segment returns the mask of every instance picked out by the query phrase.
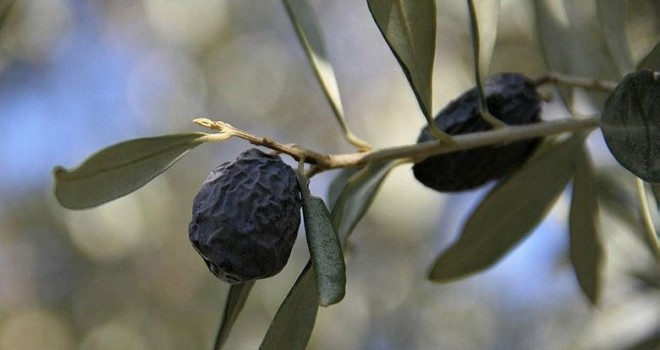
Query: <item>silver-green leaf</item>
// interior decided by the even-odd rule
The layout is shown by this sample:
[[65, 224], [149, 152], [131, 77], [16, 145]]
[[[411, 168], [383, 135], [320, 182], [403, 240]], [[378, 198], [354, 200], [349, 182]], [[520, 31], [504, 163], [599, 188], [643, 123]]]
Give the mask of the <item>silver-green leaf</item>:
[[[598, 77], [602, 79], [619, 80], [622, 75], [616, 62], [609, 50], [604, 49], [607, 45], [603, 29], [599, 22], [594, 2], [559, 0], [534, 0], [536, 30], [539, 46], [548, 67], [551, 71], [576, 76]], [[561, 97], [569, 110], [573, 110], [573, 88], [562, 84], [557, 87]], [[605, 96], [602, 92], [590, 91], [585, 91], [597, 106], [602, 106], [605, 100]]]
[[489, 112], [485, 94], [484, 81], [490, 61], [495, 45], [500, 5], [499, 0], [467, 0], [470, 17], [470, 24], [472, 37], [474, 74], [479, 98], [479, 107], [482, 118], [492, 125], [502, 125], [502, 122], [496, 118]]
[[598, 221], [599, 212], [598, 207], [596, 179], [593, 172], [593, 167], [587, 151], [583, 148], [580, 153], [580, 157], [576, 163], [576, 171], [574, 176], [571, 207], [569, 216], [570, 238], [570, 260], [576, 275], [578, 283], [583, 293], [592, 304], [597, 304], [600, 294], [601, 270], [603, 259], [603, 250], [601, 242]]
[[429, 279], [438, 282], [448, 282], [483, 270], [493, 265], [509, 252], [515, 245], [519, 243], [541, 222], [560, 195], [572, 176], [576, 151], [584, 140], [584, 135], [575, 135], [528, 162], [525, 166], [499, 184], [487, 195], [473, 212], [464, 227], [460, 238], [436, 259], [429, 274]]
[[627, 34], [626, 21], [626, 2], [618, 0], [600, 0], [595, 2], [599, 22], [603, 32], [603, 38], [611, 56], [619, 69], [619, 71], [622, 76], [634, 70], [634, 66]]
[[242, 310], [246, 302], [250, 292], [255, 283], [254, 281], [244, 283], [231, 285], [227, 298], [224, 309], [222, 320], [215, 339], [214, 349], [217, 350], [221, 349], [229, 334], [234, 324]]
[[260, 350], [302, 350], [306, 349], [310, 337], [314, 326], [319, 304], [318, 297], [315, 286], [314, 275], [312, 272], [312, 264], [311, 260], [306, 266], [278, 310], [260, 346]]
[[368, 7], [379, 29], [403, 70], [413, 90], [424, 115], [429, 119], [432, 115], [432, 77], [435, 49], [436, 25], [436, 6], [434, 0], [367, 0]]
[[337, 231], [339, 237], [342, 242], [345, 241], [365, 214], [373, 201], [384, 180], [393, 168], [402, 163], [395, 161], [390, 162], [378, 163], [371, 163], [351, 177], [336, 202], [331, 213], [332, 222]]
[[367, 149], [371, 147], [364, 141], [360, 139], [351, 132], [346, 123], [338, 86], [333, 68], [327, 56], [319, 25], [312, 9], [306, 0], [282, 0], [290, 20], [295, 28], [297, 35], [315, 75], [320, 84], [325, 95], [343, 132], [346, 139], [355, 146], [361, 149]]
[[[279, 309], [259, 349], [277, 349], [290, 350], [305, 349], [314, 326], [319, 300], [311, 260], [310, 260]], [[396, 161], [387, 163], [375, 163], [369, 165], [355, 174], [349, 179], [334, 206], [331, 214], [332, 222], [337, 231], [341, 241], [345, 241], [348, 236], [368, 209], [386, 176], [392, 168], [401, 163]]]
[[72, 209], [80, 209], [91, 208], [126, 195], [138, 189], [166, 170], [185, 155], [188, 151], [204, 142], [205, 133], [196, 133], [176, 134], [157, 137], [136, 139], [116, 144], [104, 149], [93, 155], [76, 168], [72, 170], [67, 170], [59, 166], [54, 169], [55, 185], [55, 196], [63, 206]]
[[654, 183], [656, 184], [651, 184], [651, 188], [655, 199], [656, 205], [656, 209], [660, 209], [660, 183]]
[[479, 57], [478, 62], [481, 75], [480, 79], [482, 79], [488, 75], [488, 70], [495, 46], [497, 35], [500, 10], [500, 0], [473, 0], [475, 7], [478, 21], [479, 35]]
[[298, 179], [302, 195], [304, 222], [308, 245], [313, 265], [319, 298], [319, 305], [324, 306], [329, 306], [342, 300], [345, 294], [346, 276], [346, 269], [341, 244], [332, 224], [329, 211], [322, 199], [311, 194], [309, 188], [309, 180], [298, 174]]
[[344, 188], [352, 176], [358, 172], [359, 170], [355, 168], [342, 168], [337, 174], [330, 184], [328, 190], [327, 196], [328, 200], [328, 208], [334, 208], [334, 207], [342, 192]]
[[650, 70], [660, 71], [660, 42], [658, 42], [648, 54], [638, 63], [637, 68], [640, 69], [652, 69]]

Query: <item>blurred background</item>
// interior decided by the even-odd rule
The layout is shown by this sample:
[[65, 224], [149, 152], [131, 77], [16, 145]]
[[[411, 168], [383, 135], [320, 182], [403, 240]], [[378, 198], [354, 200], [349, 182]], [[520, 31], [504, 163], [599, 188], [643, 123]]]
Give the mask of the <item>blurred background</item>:
[[[200, 116], [224, 121], [251, 132], [330, 154], [353, 151], [343, 139], [279, 1], [196, 0], [88, 1], [70, 0], [35, 0], [27, 1], [0, 1], [0, 216], [0, 350], [49, 349], [210, 349], [229, 286], [213, 277], [186, 239], [192, 199], [210, 169], [252, 146], [241, 140], [199, 147], [164, 174], [135, 193], [92, 210], [72, 211], [60, 207], [53, 198], [51, 169], [57, 164], [72, 168], [98, 149], [131, 138], [199, 130], [190, 120]], [[660, 323], [658, 290], [650, 285], [658, 267], [635, 234], [639, 228], [632, 178], [613, 162], [598, 131], [589, 140], [609, 205], [601, 206], [603, 234], [608, 255], [602, 304], [594, 309], [580, 293], [567, 259], [567, 217], [569, 198], [565, 195], [535, 233], [493, 269], [465, 280], [438, 286], [424, 278], [435, 256], [449, 244], [484, 190], [455, 195], [440, 195], [415, 182], [409, 166], [396, 168], [350, 242], [347, 296], [341, 304], [320, 310], [310, 349], [623, 349], [656, 332]], [[319, 20], [340, 87], [348, 122], [354, 133], [378, 147], [413, 144], [424, 121], [404, 76], [370, 16], [365, 1], [310, 0]], [[468, 21], [464, 1], [439, 0], [438, 35], [433, 104], [435, 111], [473, 85]], [[498, 40], [490, 72], [517, 71], [535, 78], [548, 70], [537, 41], [532, 2], [503, 0]], [[256, 349], [278, 307], [308, 259], [302, 232], [287, 266], [280, 275], [258, 282], [227, 344], [227, 349]], [[629, 0], [627, 4], [628, 33], [633, 59], [640, 60], [660, 38], [660, 14], [657, 1]], [[596, 24], [591, 1], [567, 1], [581, 9], [583, 28], [570, 28], [586, 39], [585, 67], [603, 50], [598, 38], [584, 28]], [[336, 171], [314, 177], [312, 191], [324, 197]], [[566, 118], [569, 114], [556, 99], [544, 107], [544, 119]], [[570, 20], [573, 12], [558, 1], [555, 17]], [[580, 114], [598, 112], [586, 99], [575, 107]]]

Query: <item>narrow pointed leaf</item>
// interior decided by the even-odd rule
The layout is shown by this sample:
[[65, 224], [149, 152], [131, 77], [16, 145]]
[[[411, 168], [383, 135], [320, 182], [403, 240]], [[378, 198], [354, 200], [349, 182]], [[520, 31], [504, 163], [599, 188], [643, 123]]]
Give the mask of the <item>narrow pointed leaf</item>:
[[602, 29], [605, 42], [611, 56], [619, 69], [620, 76], [622, 76], [633, 71], [634, 66], [627, 35], [626, 20], [626, 2], [618, 0], [600, 0], [595, 2], [598, 18]]
[[330, 184], [328, 191], [328, 208], [334, 208], [334, 207], [342, 192], [344, 188], [347, 184], [351, 177], [359, 171], [355, 168], [342, 168], [337, 174]]
[[636, 238], [645, 244], [649, 243], [645, 234], [644, 226], [640, 219], [639, 203], [635, 187], [635, 181], [631, 181], [630, 173], [618, 167], [618, 169], [595, 173], [599, 204], [600, 208], [607, 211], [607, 215], [620, 221], [621, 223], [626, 225], [629, 231], [635, 234]]
[[488, 75], [488, 70], [495, 47], [497, 37], [500, 7], [500, 0], [473, 0], [475, 7], [478, 21], [479, 35], [479, 58], [478, 62], [481, 74], [481, 79]]
[[[549, 70], [568, 74], [572, 73], [572, 68], [569, 63], [567, 52], [571, 52], [576, 45], [574, 37], [570, 35], [570, 27], [565, 9], [564, 0], [534, 0], [535, 18], [537, 39], [542, 55]], [[572, 88], [560, 85], [558, 91], [563, 101], [570, 111], [573, 107], [573, 99]]]
[[301, 190], [303, 206], [304, 223], [307, 237], [307, 241], [313, 265], [319, 298], [319, 305], [328, 306], [339, 302], [345, 296], [346, 274], [345, 264], [340, 241], [330, 219], [330, 214], [325, 204], [321, 198], [311, 195], [309, 188], [309, 180], [299, 174], [298, 179]]
[[651, 69], [655, 71], [660, 71], [660, 41], [654, 47], [640, 62], [637, 66], [638, 69]]
[[479, 107], [482, 118], [490, 124], [495, 126], [502, 125], [501, 121], [491, 115], [488, 109], [484, 85], [484, 81], [495, 45], [500, 4], [499, 0], [467, 0], [470, 17], [470, 24], [472, 37], [474, 73], [477, 90], [479, 97]]
[[656, 183], [657, 184], [651, 184], [652, 191], [655, 199], [656, 205], [656, 209], [660, 209], [660, 184]]
[[215, 350], [219, 350], [227, 339], [232, 328], [243, 308], [246, 302], [250, 292], [255, 282], [253, 281], [244, 283], [231, 285], [225, 305], [222, 319], [216, 338], [214, 348]]
[[598, 219], [599, 212], [596, 180], [593, 173], [593, 168], [587, 152], [584, 148], [580, 153], [580, 158], [576, 163], [576, 171], [573, 183], [572, 201], [569, 218], [570, 236], [570, 259], [580, 287], [583, 293], [592, 304], [596, 304], [599, 298], [600, 290], [600, 278], [603, 259], [603, 250], [600, 238]]
[[314, 326], [319, 304], [318, 297], [315, 286], [314, 275], [312, 271], [311, 260], [305, 267], [276, 314], [260, 346], [260, 350], [302, 350], [306, 349], [310, 337]]
[[70, 171], [60, 167], [54, 168], [56, 198], [64, 206], [71, 209], [81, 209], [93, 207], [126, 195], [138, 189], [166, 170], [185, 155], [188, 151], [204, 142], [204, 137], [208, 134], [198, 133], [177, 134], [157, 137], [136, 139], [120, 143], [104, 149], [93, 155], [76, 168]]
[[332, 210], [331, 216], [333, 225], [337, 230], [338, 235], [341, 241], [345, 241], [365, 214], [373, 201], [385, 178], [393, 168], [402, 163], [395, 161], [391, 162], [379, 163], [373, 163], [368, 165], [357, 173], [349, 180]]
[[623, 350], [656, 350], [660, 348], [660, 329], [656, 327], [655, 330], [652, 330], [632, 344], [626, 346]]
[[448, 282], [484, 270], [497, 262], [519, 243], [541, 222], [560, 195], [572, 176], [576, 151], [584, 140], [584, 135], [575, 135], [533, 159], [519, 170], [499, 184], [487, 195], [473, 212], [464, 227], [460, 238], [437, 258], [431, 269], [429, 279], [438, 282]]
[[346, 139], [358, 148], [370, 148], [368, 144], [355, 136], [349, 129], [345, 119], [344, 113], [339, 90], [334, 71], [327, 56], [319, 25], [315, 15], [307, 0], [282, 0], [290, 20], [293, 25], [303, 49], [329, 103], [339, 124], [343, 131]]
[[429, 119], [432, 115], [432, 75], [435, 50], [436, 22], [436, 6], [434, 0], [367, 0], [368, 7], [379, 29], [403, 70], [413, 90], [424, 115]]
[[[319, 303], [311, 260], [305, 268], [278, 311], [259, 349], [305, 349], [314, 326]], [[391, 169], [402, 163], [394, 162], [388, 163], [370, 164], [352, 177], [346, 185], [332, 211], [331, 217], [334, 227], [338, 227], [339, 238], [344, 241], [367, 210], [384, 179]], [[347, 223], [342, 223], [344, 216]]]
[[[601, 79], [619, 80], [622, 76], [616, 60], [607, 48], [605, 34], [601, 25], [598, 20], [597, 10], [593, 2], [558, 0], [534, 0], [536, 23], [536, 31], [540, 48], [549, 70], [556, 72], [574, 76], [597, 77]], [[562, 98], [569, 110], [573, 110], [573, 87], [569, 87], [564, 84], [559, 84], [558, 89]], [[596, 106], [602, 106], [607, 95], [602, 92], [583, 90]]]

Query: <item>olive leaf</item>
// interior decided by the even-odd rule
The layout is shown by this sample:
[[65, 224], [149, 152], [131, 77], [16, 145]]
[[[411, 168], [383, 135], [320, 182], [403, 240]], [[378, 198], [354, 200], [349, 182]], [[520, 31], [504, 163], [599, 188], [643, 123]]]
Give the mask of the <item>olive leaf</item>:
[[500, 0], [468, 0], [468, 5], [470, 16], [470, 25], [472, 37], [474, 73], [475, 77], [477, 91], [479, 96], [479, 107], [481, 115], [486, 121], [494, 125], [502, 124], [497, 118], [493, 117], [488, 109], [484, 81], [492, 55], [495, 46], [500, 5]]
[[495, 47], [497, 35], [500, 10], [500, 0], [473, 0], [477, 19], [479, 38], [479, 56], [478, 60], [479, 70], [481, 73], [480, 79], [483, 79], [488, 73], [488, 69]]
[[232, 328], [236, 320], [243, 309], [251, 290], [255, 283], [255, 281], [252, 281], [243, 283], [231, 285], [227, 298], [224, 309], [222, 320], [216, 336], [214, 347], [215, 350], [219, 350], [227, 339]]
[[597, 188], [598, 199], [602, 209], [606, 209], [608, 213], [615, 217], [623, 223], [630, 227], [630, 232], [640, 232], [642, 229], [640, 224], [639, 215], [637, 208], [638, 204], [633, 183], [630, 179], [630, 175], [622, 169], [614, 169], [609, 171], [597, 172], [595, 176]]
[[655, 199], [657, 209], [660, 209], [660, 183], [654, 183], [656, 184], [651, 184], [651, 188]]
[[[607, 46], [604, 32], [598, 20], [595, 6], [585, 6], [584, 2], [561, 0], [533, 0], [536, 22], [536, 31], [540, 48], [547, 66], [552, 71], [570, 75], [598, 77], [602, 79], [619, 80], [622, 76], [615, 59], [608, 50], [601, 49]], [[573, 88], [562, 84], [557, 87], [563, 101], [570, 110], [574, 109], [573, 102]], [[606, 95], [601, 92], [591, 91], [584, 91], [597, 106], [602, 106], [605, 100]]]
[[361, 140], [350, 131], [346, 122], [345, 118], [339, 90], [334, 71], [327, 56], [324, 44], [317, 20], [312, 9], [306, 0], [282, 0], [290, 20], [294, 27], [299, 40], [316, 77], [319, 82], [324, 93], [344, 134], [344, 137], [352, 144], [361, 149], [367, 149], [371, 147], [365, 142]]
[[[319, 300], [310, 260], [279, 309], [259, 349], [282, 349], [301, 350], [305, 349], [314, 326]], [[392, 168], [403, 163], [395, 161], [394, 162], [370, 164], [351, 177], [332, 210], [331, 219], [337, 229], [341, 240], [345, 241], [352, 230], [368, 209], [386, 176]], [[349, 224], [343, 224], [344, 220], [348, 220]], [[343, 231], [339, 231], [339, 227], [343, 227]]]
[[342, 242], [345, 241], [365, 214], [373, 201], [384, 180], [392, 169], [398, 165], [403, 163], [399, 161], [391, 161], [393, 162], [373, 163], [369, 164], [350, 178], [336, 202], [331, 213], [332, 222], [337, 231], [339, 237]]
[[[571, 73], [571, 67], [567, 67], [571, 61], [566, 57], [568, 52], [572, 52], [574, 47], [579, 45], [576, 38], [570, 35], [570, 28], [567, 24], [568, 20], [564, 14], [565, 8], [564, 0], [534, 0], [535, 19], [537, 40], [544, 60], [547, 67], [552, 71], [567, 73]], [[571, 88], [560, 84], [558, 91], [564, 103], [571, 110], [573, 103], [573, 96]]]
[[611, 94], [606, 101], [601, 121], [601, 129], [607, 145], [611, 152], [619, 163], [638, 177], [648, 182], [660, 182], [660, 128], [660, 74], [649, 70], [642, 70], [627, 75]]
[[346, 269], [341, 244], [331, 221], [329, 211], [322, 199], [311, 194], [309, 188], [309, 180], [299, 173], [298, 180], [301, 189], [304, 220], [305, 229], [319, 296], [319, 305], [324, 306], [329, 306], [342, 300], [345, 294], [346, 276]]
[[634, 70], [634, 66], [627, 35], [626, 20], [626, 3], [618, 0], [601, 0], [595, 2], [598, 19], [602, 30], [605, 43], [610, 54], [619, 69], [619, 71], [622, 76]]
[[312, 332], [314, 326], [319, 304], [311, 261], [306, 266], [278, 310], [260, 346], [260, 350], [305, 350]]
[[337, 174], [330, 184], [328, 188], [327, 196], [328, 200], [328, 207], [333, 209], [344, 188], [352, 176], [359, 171], [357, 168], [342, 168]]
[[436, 6], [434, 0], [368, 0], [367, 3], [372, 16], [379, 29], [403, 70], [414, 92], [423, 113], [430, 122], [432, 115], [432, 78], [435, 50], [436, 24]]
[[640, 69], [651, 69], [656, 71], [660, 70], [660, 42], [658, 42], [648, 54], [638, 63], [637, 68]]
[[570, 260], [576, 275], [578, 283], [584, 294], [592, 304], [597, 304], [600, 292], [600, 275], [603, 259], [603, 250], [600, 238], [600, 232], [598, 222], [598, 212], [597, 188], [591, 161], [587, 150], [583, 147], [576, 165], [576, 170], [573, 183], [572, 199], [569, 217], [570, 237]]
[[527, 236], [544, 218], [572, 177], [576, 150], [584, 140], [585, 135], [575, 133], [572, 137], [529, 161], [526, 165], [494, 187], [473, 212], [464, 227], [460, 238], [436, 259], [429, 274], [429, 279], [438, 282], [448, 282], [484, 270], [498, 261]]
[[660, 331], [656, 326], [655, 331], [651, 331], [641, 337], [633, 343], [621, 348], [623, 350], [656, 350], [660, 348]]
[[62, 206], [72, 209], [83, 209], [93, 207], [121, 197], [138, 189], [169, 168], [189, 151], [204, 142], [205, 133], [198, 132], [194, 133], [176, 134], [156, 137], [136, 139], [113, 145], [94, 154], [73, 170], [67, 170], [59, 166], [54, 168], [55, 186], [55, 195]]

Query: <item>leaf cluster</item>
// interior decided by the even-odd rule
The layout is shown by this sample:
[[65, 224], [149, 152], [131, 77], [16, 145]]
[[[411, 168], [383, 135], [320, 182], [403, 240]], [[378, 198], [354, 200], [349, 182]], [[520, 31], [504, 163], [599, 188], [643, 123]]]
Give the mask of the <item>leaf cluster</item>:
[[[450, 136], [438, 129], [432, 118], [432, 76], [436, 36], [436, 4], [434, 0], [407, 1], [401, 0], [366, 0], [373, 20], [399, 63], [433, 134], [438, 140], [432, 151], [417, 146], [372, 152], [370, 145], [351, 132], [346, 121], [335, 76], [326, 54], [320, 30], [312, 9], [305, 0], [282, 0], [283, 4], [313, 71], [324, 92], [345, 139], [355, 147], [359, 156], [350, 161], [331, 163], [332, 157], [253, 135], [220, 122], [198, 119], [197, 124], [219, 131], [215, 133], [187, 133], [131, 140], [101, 150], [72, 171], [57, 167], [54, 171], [56, 197], [63, 206], [74, 210], [97, 206], [135, 191], [169, 168], [191, 150], [203, 143], [225, 141], [234, 136], [290, 155], [300, 162], [298, 178], [303, 200], [303, 212], [310, 259], [279, 308], [262, 342], [261, 349], [304, 349], [311, 335], [319, 306], [327, 307], [341, 301], [345, 294], [346, 278], [344, 254], [342, 247], [372, 204], [389, 173], [397, 166], [429, 156], [444, 147], [450, 152], [464, 147], [463, 138]], [[567, 131], [574, 131], [566, 137], [547, 137], [545, 143], [533, 158], [518, 170], [497, 183], [467, 218], [459, 238], [437, 256], [429, 270], [429, 280], [446, 283], [490, 268], [531, 234], [571, 183], [571, 206], [568, 220], [570, 237], [570, 259], [578, 284], [589, 301], [596, 305], [601, 293], [601, 273], [604, 256], [600, 235], [597, 175], [585, 143], [588, 132], [596, 124], [575, 121], [569, 129], [554, 129], [540, 125], [536, 134], [516, 134], [510, 131], [516, 129], [491, 120], [481, 92], [482, 117], [500, 130], [488, 131], [486, 143], [497, 144], [522, 138], [553, 135]], [[615, 125], [605, 123], [602, 128], [607, 137], [608, 130], [623, 134], [624, 145], [618, 151], [612, 150], [617, 158], [635, 162], [640, 146], [628, 140], [642, 137], [640, 143], [651, 150], [643, 154], [645, 162], [640, 174], [635, 166], [627, 167], [640, 177], [659, 172], [656, 154], [660, 152], [657, 134], [660, 113], [656, 96], [635, 99], [650, 89], [658, 89], [658, 74], [646, 70], [643, 87], [625, 80], [612, 95], [633, 94], [624, 101], [605, 104], [604, 115], [616, 114]], [[481, 86], [494, 50], [500, 1], [470, 0], [468, 4], [473, 41], [475, 84]], [[255, 283], [250, 282], [231, 286], [214, 347], [219, 349], [225, 342]], [[558, 26], [545, 12], [550, 1], [536, 0], [537, 25], [548, 65], [554, 69], [561, 60], [551, 36]], [[611, 31], [611, 23], [620, 23], [621, 19], [613, 7], [600, 6], [600, 19], [604, 22], [612, 58], [624, 72], [632, 68], [630, 57], [614, 49], [625, 38]], [[330, 205], [309, 191], [309, 181], [315, 174], [333, 167], [343, 168], [331, 186]], [[640, 62], [640, 66], [659, 70], [660, 53], [657, 46]], [[648, 246], [658, 255], [657, 238], [652, 225], [646, 225]], [[563, 88], [561, 93], [566, 103], [571, 105], [570, 88]], [[625, 123], [632, 118], [643, 121], [633, 126]], [[306, 162], [313, 165], [305, 174], [302, 164]], [[652, 188], [658, 201], [658, 184], [653, 184]], [[641, 205], [641, 212], [650, 210], [648, 205]], [[640, 199], [646, 187], [642, 182]], [[465, 148], [483, 146], [478, 143]]]

